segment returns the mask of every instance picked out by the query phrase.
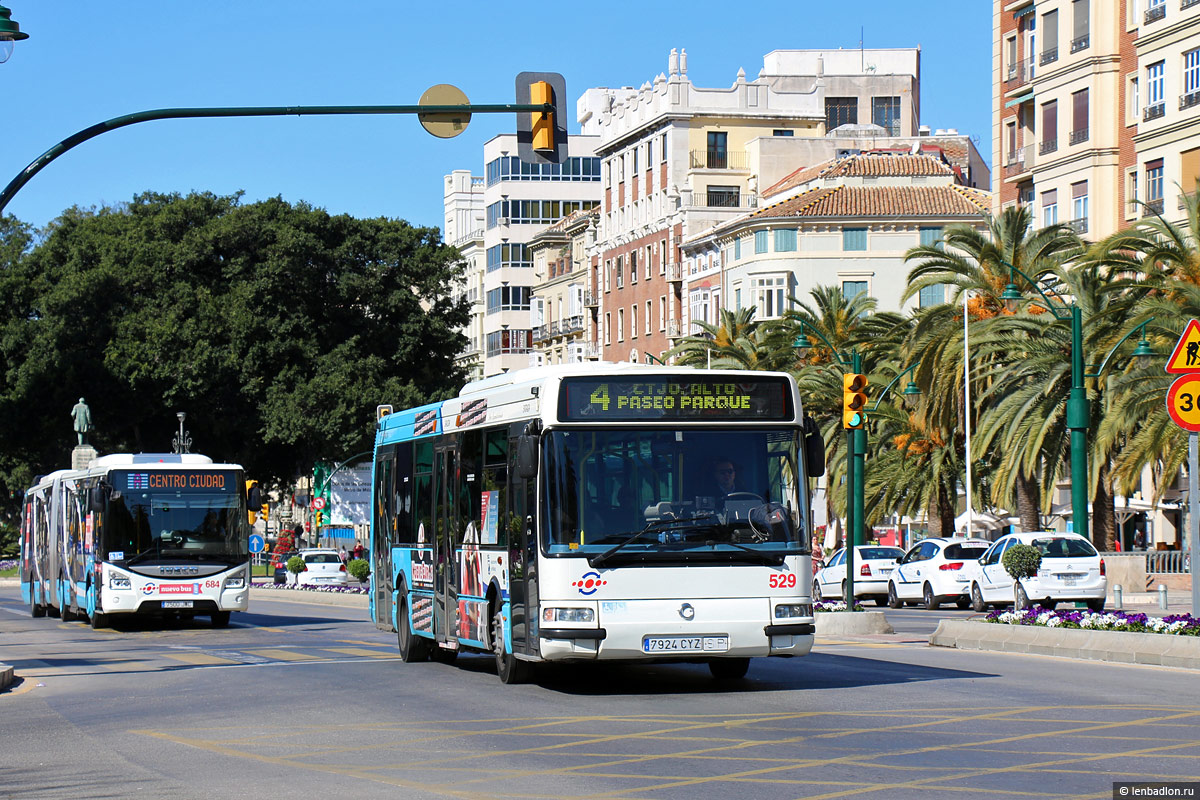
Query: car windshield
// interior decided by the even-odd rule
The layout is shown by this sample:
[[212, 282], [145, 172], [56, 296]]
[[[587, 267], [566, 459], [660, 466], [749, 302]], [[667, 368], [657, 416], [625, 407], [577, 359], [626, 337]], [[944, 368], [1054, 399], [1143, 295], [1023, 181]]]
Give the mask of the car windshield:
[[977, 560], [987, 551], [987, 544], [969, 544], [957, 543], [947, 545], [943, 551], [945, 558], [950, 559]]
[[[99, 540], [103, 555], [130, 565], [177, 561], [214, 561], [233, 564], [247, 560], [249, 534], [245, 510], [236, 488], [226, 491], [131, 489], [112, 492], [99, 525]], [[235, 481], [229, 480], [226, 485], [235, 486]], [[125, 485], [123, 479], [115, 485]]]
[[903, 557], [904, 553], [899, 548], [881, 547], [862, 547], [857, 550], [860, 560], [897, 560]]
[[338, 564], [342, 561], [337, 553], [316, 553], [314, 554], [308, 554], [304, 555], [304, 559], [307, 564]]
[[762, 561], [756, 556], [808, 552], [807, 496], [796, 429], [617, 429], [552, 430], [545, 438], [547, 513], [543, 515], [543, 551], [550, 555], [611, 559], [694, 562], [709, 559]]
[[1043, 559], [1050, 558], [1089, 557], [1099, 555], [1094, 547], [1084, 539], [1069, 537], [1050, 537], [1035, 539], [1032, 543], [1040, 552]]

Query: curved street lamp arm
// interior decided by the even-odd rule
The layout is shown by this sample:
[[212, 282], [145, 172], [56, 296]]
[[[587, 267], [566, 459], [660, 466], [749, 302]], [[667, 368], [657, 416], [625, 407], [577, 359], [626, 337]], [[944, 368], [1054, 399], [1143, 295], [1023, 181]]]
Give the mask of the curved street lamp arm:
[[878, 409], [879, 405], [892, 387], [905, 375], [910, 373], [921, 364], [920, 359], [897, 374], [884, 388], [880, 393], [875, 403], [871, 409], [872, 413]]
[[[1132, 329], [1121, 338], [1110, 350], [1097, 369], [1096, 373], [1092, 374], [1085, 372], [1084, 378], [1095, 379], [1100, 378], [1104, 371], [1109, 361], [1124, 342], [1140, 331], [1144, 340], [1145, 334], [1144, 329], [1148, 323], [1155, 318], [1151, 317]], [[1138, 352], [1134, 355], [1140, 355]]]
[[[1072, 305], [1067, 303], [1057, 291], [1050, 289], [1058, 297], [1057, 301], [1052, 300], [1042, 289], [1039, 283], [1008, 262], [1002, 262], [1010, 269], [1010, 287], [1015, 287], [1015, 282], [1012, 277], [1014, 273], [1025, 279], [1032, 287], [1046, 302], [1050, 312], [1058, 321], [1065, 321], [1069, 319], [1069, 315], [1060, 313], [1060, 311], [1066, 312]], [[1055, 302], [1059, 303], [1060, 309], [1056, 310]]]
[[[811, 329], [812, 334], [816, 336], [830, 349], [839, 365], [845, 368], [850, 366], [850, 362], [845, 359], [839, 352], [835, 346], [817, 329], [801, 320], [799, 323], [800, 332], [800, 336], [807, 336], [806, 330]], [[799, 347], [799, 339], [792, 344]]]

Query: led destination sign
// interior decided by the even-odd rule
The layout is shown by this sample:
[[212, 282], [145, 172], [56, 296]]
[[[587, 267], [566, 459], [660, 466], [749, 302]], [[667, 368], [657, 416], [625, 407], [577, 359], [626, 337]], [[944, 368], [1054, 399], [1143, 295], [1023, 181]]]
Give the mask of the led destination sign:
[[130, 471], [119, 474], [114, 482], [117, 487], [132, 491], [138, 490], [209, 491], [233, 491], [238, 485], [233, 472], [172, 470], [144, 472]]
[[660, 378], [643, 378], [636, 380], [570, 377], [563, 380], [558, 417], [563, 421], [640, 421], [663, 420], [748, 421], [782, 421], [794, 419], [789, 383], [783, 378], [766, 378], [753, 381], [731, 381], [710, 377], [698, 379]]

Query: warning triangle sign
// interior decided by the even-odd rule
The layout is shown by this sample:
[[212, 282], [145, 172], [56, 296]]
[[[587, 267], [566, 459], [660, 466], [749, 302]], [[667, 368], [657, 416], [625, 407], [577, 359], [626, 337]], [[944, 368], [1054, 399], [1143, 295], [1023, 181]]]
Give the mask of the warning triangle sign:
[[1165, 367], [1165, 372], [1175, 374], [1200, 372], [1200, 321], [1192, 319], [1182, 335]]

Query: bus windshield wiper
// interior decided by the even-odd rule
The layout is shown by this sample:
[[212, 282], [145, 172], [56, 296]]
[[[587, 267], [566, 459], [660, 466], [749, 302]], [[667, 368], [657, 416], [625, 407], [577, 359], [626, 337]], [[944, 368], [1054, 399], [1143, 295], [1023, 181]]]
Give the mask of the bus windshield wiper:
[[727, 545], [754, 555], [760, 559], [764, 564], [771, 565], [780, 565], [784, 563], [786, 554], [761, 551], [736, 542], [730, 541], [717, 542], [713, 540], [709, 540], [705, 542], [705, 546], [713, 548], [715, 552], [717, 544]]
[[[710, 521], [716, 518], [715, 512], [707, 512], [691, 516], [651, 521], [641, 530], [633, 533], [626, 539], [608, 550], [596, 555], [588, 557], [589, 566], [596, 567], [601, 565], [617, 552], [628, 545], [640, 539], [647, 533], [661, 531], [682, 525], [688, 525], [703, 520]], [[700, 527], [705, 528], [712, 527], [711, 523]]]

